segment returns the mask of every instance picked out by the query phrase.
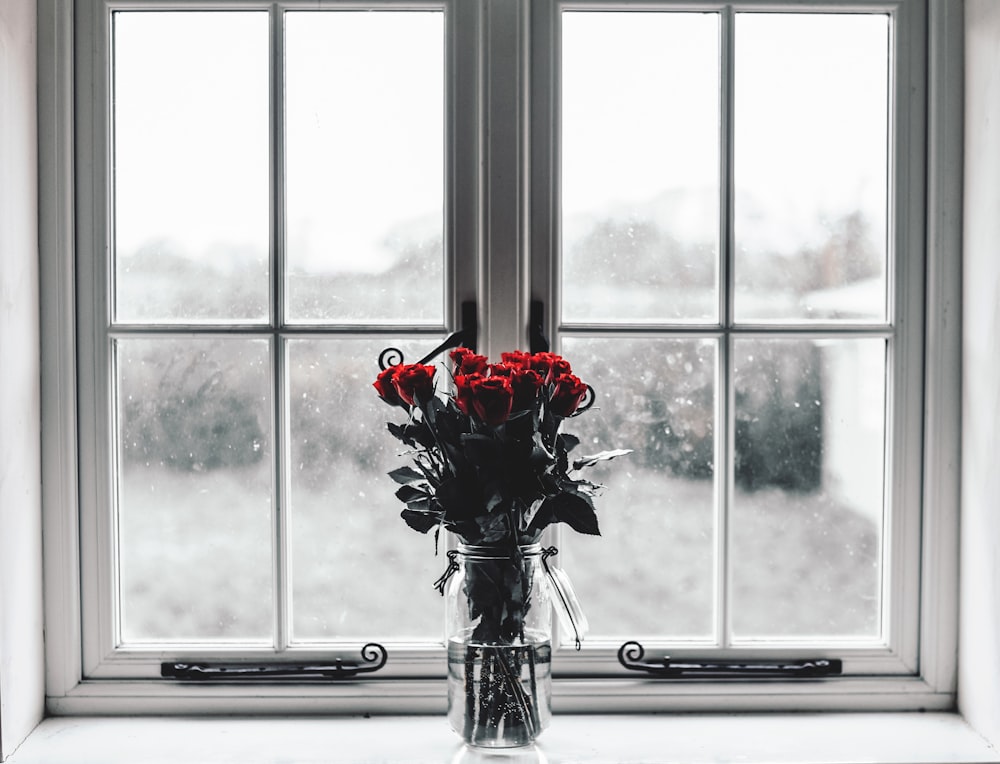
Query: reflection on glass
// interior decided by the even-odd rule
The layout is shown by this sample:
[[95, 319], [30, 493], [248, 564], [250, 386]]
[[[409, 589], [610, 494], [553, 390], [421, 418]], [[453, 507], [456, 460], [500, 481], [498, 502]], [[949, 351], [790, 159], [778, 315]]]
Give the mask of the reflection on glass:
[[741, 13], [736, 15], [735, 156], [735, 305], [737, 320], [886, 320], [889, 43], [889, 21], [887, 15]]
[[883, 339], [735, 341], [735, 494], [731, 522], [733, 588], [732, 597], [732, 627], [735, 638], [782, 637], [876, 637], [880, 634], [881, 538], [884, 493], [886, 346]]
[[[398, 442], [386, 433], [386, 422], [405, 423], [405, 413], [380, 401], [371, 384], [378, 371], [378, 353], [387, 346], [404, 347], [408, 360], [413, 362], [437, 343], [383, 339], [379, 340], [293, 339], [287, 344], [289, 407], [289, 537], [292, 565], [293, 640], [302, 641], [337, 639], [366, 640], [381, 634], [395, 638], [438, 639], [442, 633], [440, 598], [432, 586], [446, 565], [443, 539], [437, 556], [433, 531], [424, 537], [408, 527], [399, 515], [404, 507], [393, 495], [398, 486], [385, 474], [401, 466]], [[447, 376], [439, 372], [439, 386]]]
[[272, 643], [272, 542], [270, 396], [268, 345], [264, 340], [225, 339], [123, 339], [116, 342], [118, 445], [117, 474], [121, 635], [125, 643], [232, 640]]
[[121, 12], [114, 13], [113, 121], [115, 319], [121, 322], [152, 322], [266, 321], [268, 316], [269, 191], [268, 168], [268, 17], [264, 12]]
[[616, 448], [633, 448], [635, 452], [589, 474], [607, 489], [596, 501], [602, 534], [600, 538], [585, 537], [566, 531], [560, 543], [560, 563], [571, 577], [588, 618], [593, 638], [619, 638], [653, 634], [674, 638], [712, 638], [714, 625], [715, 547], [714, 481], [716, 349], [710, 340], [638, 340], [582, 338], [563, 338], [562, 353], [573, 365], [576, 374], [596, 389], [596, 405], [582, 416], [565, 421], [564, 431], [581, 436], [580, 455]]
[[287, 290], [287, 320], [294, 322], [387, 322], [437, 324], [443, 323], [444, 137], [444, 50], [443, 13], [429, 11], [289, 12], [285, 14], [285, 98]]
[[572, 322], [712, 321], [717, 315], [717, 265], [719, 249], [719, 24], [717, 14], [626, 12], [566, 12], [562, 16], [562, 158], [561, 163], [563, 319]]

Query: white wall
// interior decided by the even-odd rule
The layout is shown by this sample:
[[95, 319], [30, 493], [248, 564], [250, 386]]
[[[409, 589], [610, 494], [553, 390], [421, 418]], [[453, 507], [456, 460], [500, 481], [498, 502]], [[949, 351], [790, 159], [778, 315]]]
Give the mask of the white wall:
[[996, 746], [1000, 744], [1000, 3], [995, 0], [968, 0], [965, 11], [966, 69], [964, 232], [963, 385], [962, 551], [961, 566], [962, 586], [960, 642], [959, 707], [974, 727]]
[[40, 510], [40, 405], [36, 117], [36, 0], [0, 0], [0, 534], [6, 551], [0, 558], [0, 760], [6, 758], [40, 720], [44, 706]]

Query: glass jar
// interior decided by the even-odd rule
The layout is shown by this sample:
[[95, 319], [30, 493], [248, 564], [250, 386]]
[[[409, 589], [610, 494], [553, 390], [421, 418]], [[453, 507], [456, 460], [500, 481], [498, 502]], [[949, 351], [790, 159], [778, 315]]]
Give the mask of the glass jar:
[[552, 633], [550, 592], [543, 566], [543, 552], [539, 544], [516, 547], [460, 545], [455, 556], [456, 570], [446, 589], [448, 668], [448, 717], [452, 727], [471, 746], [502, 748], [530, 745], [551, 720], [551, 637]]

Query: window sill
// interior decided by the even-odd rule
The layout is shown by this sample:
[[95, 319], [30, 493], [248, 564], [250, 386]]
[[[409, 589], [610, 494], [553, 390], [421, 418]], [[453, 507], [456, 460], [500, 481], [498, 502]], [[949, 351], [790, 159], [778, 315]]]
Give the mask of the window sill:
[[675, 761], [693, 764], [724, 761], [815, 764], [903, 764], [996, 762], [999, 754], [958, 715], [945, 713], [893, 713], [889, 714], [647, 715], [556, 715], [534, 750], [506, 756], [479, 755], [462, 747], [442, 716], [295, 718], [52, 718], [42, 721], [7, 764], [119, 764], [175, 762], [266, 764], [281, 762], [423, 764], [498, 762], [653, 764]]

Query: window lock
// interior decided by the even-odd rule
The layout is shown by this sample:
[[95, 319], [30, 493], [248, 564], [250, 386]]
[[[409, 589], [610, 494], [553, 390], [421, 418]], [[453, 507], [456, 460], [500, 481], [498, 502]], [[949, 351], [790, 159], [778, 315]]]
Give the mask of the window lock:
[[837, 676], [842, 673], [842, 661], [838, 659], [819, 658], [792, 660], [713, 660], [696, 658], [672, 659], [668, 656], [653, 660], [643, 660], [646, 651], [638, 641], [627, 641], [619, 648], [618, 659], [623, 667], [630, 670], [647, 672], [651, 677], [667, 679], [816, 679]]
[[387, 660], [387, 651], [382, 645], [373, 642], [365, 645], [360, 651], [362, 662], [347, 661], [337, 658], [333, 663], [287, 663], [283, 662], [271, 663], [232, 662], [226, 663], [203, 662], [183, 663], [166, 662], [161, 664], [161, 677], [165, 678], [192, 681], [256, 681], [278, 679], [313, 680], [337, 680], [350, 679], [359, 674], [377, 671], [385, 665]]

